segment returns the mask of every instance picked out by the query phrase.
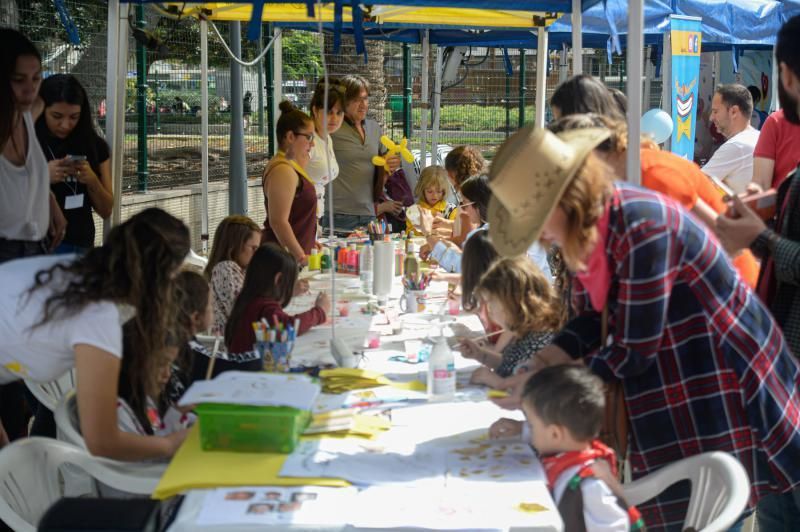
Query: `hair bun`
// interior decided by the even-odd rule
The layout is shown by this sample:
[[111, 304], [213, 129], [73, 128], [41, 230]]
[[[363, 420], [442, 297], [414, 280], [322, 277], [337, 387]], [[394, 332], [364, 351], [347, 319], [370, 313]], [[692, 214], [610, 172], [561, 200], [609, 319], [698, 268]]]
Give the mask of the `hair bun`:
[[293, 103], [289, 100], [288, 99], [280, 102], [279, 107], [281, 113], [289, 113], [297, 109]]

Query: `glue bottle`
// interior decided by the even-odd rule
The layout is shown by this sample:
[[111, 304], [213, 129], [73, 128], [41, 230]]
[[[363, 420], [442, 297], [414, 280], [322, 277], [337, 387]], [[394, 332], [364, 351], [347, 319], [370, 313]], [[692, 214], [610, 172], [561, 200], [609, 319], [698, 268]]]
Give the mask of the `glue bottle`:
[[359, 275], [363, 292], [366, 294], [372, 294], [373, 286], [373, 251], [372, 247], [368, 241], [364, 246], [359, 256]]
[[456, 387], [456, 374], [454, 364], [454, 357], [452, 352], [442, 331], [440, 329], [440, 335], [435, 344], [429, 356], [428, 363], [428, 368], [427, 391], [430, 398], [435, 399], [447, 399], [452, 398], [455, 393]]

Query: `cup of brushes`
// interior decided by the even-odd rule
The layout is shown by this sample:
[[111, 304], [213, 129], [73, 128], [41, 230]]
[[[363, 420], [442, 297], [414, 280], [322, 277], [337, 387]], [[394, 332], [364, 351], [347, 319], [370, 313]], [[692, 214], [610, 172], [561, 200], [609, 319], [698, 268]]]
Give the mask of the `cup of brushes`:
[[300, 319], [295, 319], [294, 323], [285, 326], [275, 318], [272, 328], [264, 318], [253, 324], [255, 339], [254, 349], [261, 355], [264, 370], [272, 372], [288, 372], [290, 368], [290, 361], [300, 323]]

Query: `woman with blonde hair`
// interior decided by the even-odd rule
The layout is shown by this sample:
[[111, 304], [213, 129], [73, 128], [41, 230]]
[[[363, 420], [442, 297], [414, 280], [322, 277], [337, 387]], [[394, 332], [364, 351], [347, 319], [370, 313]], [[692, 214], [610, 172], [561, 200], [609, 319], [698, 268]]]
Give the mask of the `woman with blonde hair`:
[[231, 215], [222, 220], [216, 230], [210, 257], [204, 273], [211, 283], [214, 316], [213, 329], [215, 334], [221, 334], [225, 329], [226, 322], [243, 284], [245, 271], [253, 255], [260, 245], [261, 235], [261, 229], [251, 218], [241, 215]]
[[[575, 315], [528, 366], [529, 373], [508, 378], [501, 386], [514, 389], [510, 398], [498, 401], [505, 406], [519, 406], [520, 384], [542, 367], [565, 363], [583, 362], [608, 382], [618, 382], [624, 396], [628, 433], [615, 443], [619, 453], [628, 449], [634, 479], [687, 457], [709, 451], [727, 451], [743, 464], [751, 480], [751, 504], [774, 492], [789, 492], [800, 483], [800, 369], [771, 315], [738, 274], [708, 229], [674, 202], [654, 192], [623, 183], [593, 151], [610, 136], [608, 129], [592, 128], [555, 133], [525, 127], [505, 142], [493, 160], [491, 175], [490, 234], [501, 255], [521, 254], [535, 239], [560, 246], [567, 267], [573, 272], [573, 303]], [[681, 527], [690, 495], [688, 484], [674, 486], [640, 508], [650, 529]]]

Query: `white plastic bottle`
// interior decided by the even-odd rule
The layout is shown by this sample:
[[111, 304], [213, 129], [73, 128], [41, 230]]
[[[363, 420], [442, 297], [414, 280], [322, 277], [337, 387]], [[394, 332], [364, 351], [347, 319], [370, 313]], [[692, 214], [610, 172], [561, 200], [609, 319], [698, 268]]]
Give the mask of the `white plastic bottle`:
[[454, 364], [454, 356], [443, 334], [440, 334], [430, 354], [428, 361], [428, 376], [427, 389], [429, 397], [435, 400], [452, 398], [456, 390], [456, 374]]
[[359, 275], [362, 287], [362, 291], [366, 294], [372, 294], [373, 288], [373, 249], [369, 242], [367, 242], [362, 249], [359, 258]]

